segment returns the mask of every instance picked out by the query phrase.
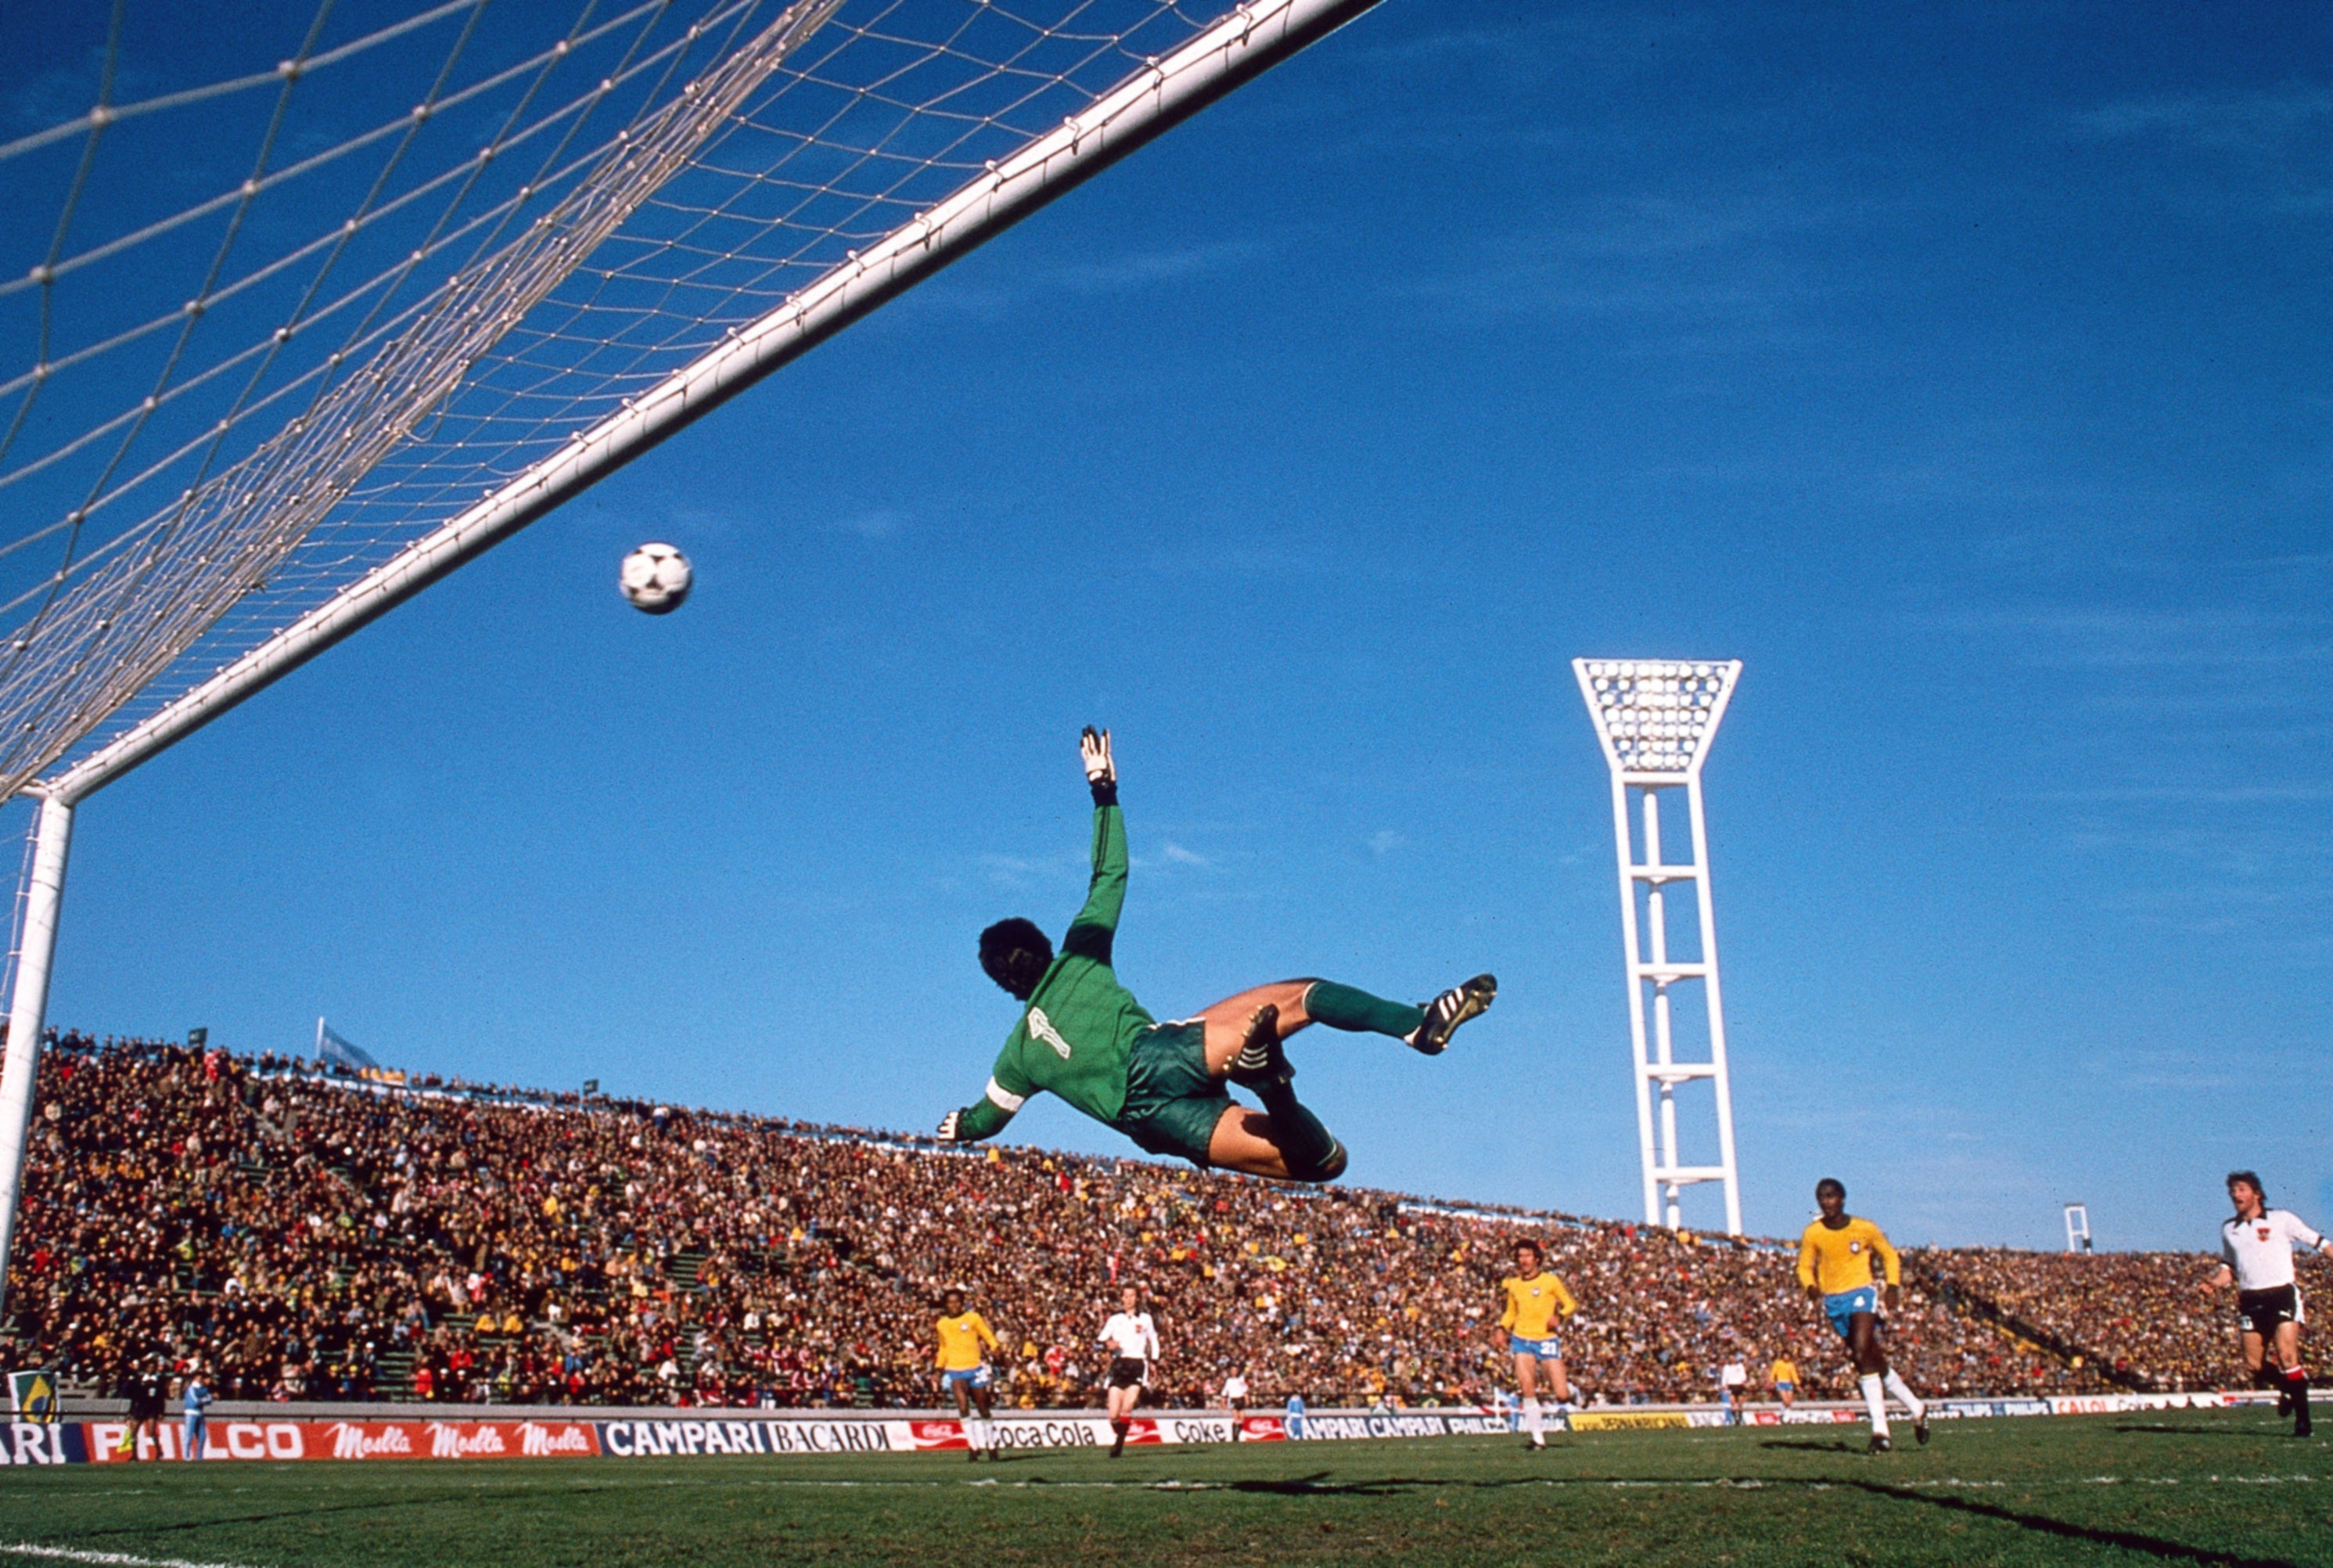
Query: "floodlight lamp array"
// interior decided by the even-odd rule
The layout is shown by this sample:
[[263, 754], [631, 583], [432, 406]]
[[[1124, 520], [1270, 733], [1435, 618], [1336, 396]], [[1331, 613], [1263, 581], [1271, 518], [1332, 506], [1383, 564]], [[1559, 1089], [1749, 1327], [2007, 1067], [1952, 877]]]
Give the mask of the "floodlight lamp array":
[[1656, 660], [1582, 660], [1580, 673], [1590, 708], [1615, 766], [1624, 773], [1685, 774], [1697, 765], [1719, 721], [1728, 693], [1740, 668], [1738, 662]]

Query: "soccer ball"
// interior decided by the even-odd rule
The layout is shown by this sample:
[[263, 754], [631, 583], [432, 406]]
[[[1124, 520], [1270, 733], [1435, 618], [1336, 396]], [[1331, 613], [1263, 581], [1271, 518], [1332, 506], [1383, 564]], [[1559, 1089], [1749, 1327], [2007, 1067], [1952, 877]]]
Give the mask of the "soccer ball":
[[648, 614], [665, 614], [679, 607], [690, 591], [694, 575], [688, 560], [676, 548], [668, 544], [650, 542], [638, 546], [622, 561], [619, 582], [624, 596], [637, 609]]

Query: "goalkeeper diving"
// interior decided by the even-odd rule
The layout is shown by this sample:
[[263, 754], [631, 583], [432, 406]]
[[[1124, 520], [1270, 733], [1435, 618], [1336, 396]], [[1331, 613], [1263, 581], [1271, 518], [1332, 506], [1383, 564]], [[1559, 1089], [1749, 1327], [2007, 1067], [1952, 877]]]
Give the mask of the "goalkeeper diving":
[[[1495, 978], [1479, 975], [1419, 1005], [1387, 1000], [1337, 982], [1304, 977], [1262, 986], [1214, 1004], [1191, 1019], [1160, 1024], [1121, 986], [1111, 967], [1114, 938], [1127, 889], [1128, 859], [1109, 733], [1088, 727], [1080, 738], [1081, 759], [1096, 806], [1090, 894], [1056, 952], [1044, 932], [1025, 918], [1003, 920], [981, 933], [978, 958], [984, 972], [1024, 1006], [979, 1101], [942, 1119], [940, 1137], [966, 1143], [996, 1135], [1032, 1095], [1048, 1091], [1151, 1152], [1273, 1178], [1318, 1183], [1334, 1180], [1348, 1166], [1346, 1149], [1295, 1096], [1282, 1042], [1309, 1024], [1387, 1035], [1426, 1055], [1440, 1054], [1460, 1025], [1483, 1012], [1496, 997]], [[1263, 1102], [1261, 1113], [1232, 1100], [1226, 1082], [1248, 1088]]]

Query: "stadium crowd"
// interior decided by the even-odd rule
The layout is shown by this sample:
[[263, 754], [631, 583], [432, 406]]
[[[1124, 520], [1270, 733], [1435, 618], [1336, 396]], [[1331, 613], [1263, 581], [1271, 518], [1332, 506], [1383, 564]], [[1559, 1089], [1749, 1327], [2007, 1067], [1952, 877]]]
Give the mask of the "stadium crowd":
[[2208, 1388], [2237, 1382], [2229, 1303], [2225, 1295], [2199, 1294], [2198, 1285], [2219, 1260], [2182, 1253], [2032, 1253], [2002, 1249], [1927, 1251], [1917, 1259], [1919, 1272], [1947, 1305], [1989, 1309], [2045, 1343], [2056, 1344], [2068, 1358], [2104, 1357], [2107, 1375], [2117, 1384], [2145, 1389]]
[[[1708, 1400], [1724, 1362], [1796, 1361], [1807, 1397], [1851, 1395], [1842, 1355], [1796, 1284], [1790, 1248], [1569, 1217], [1452, 1207], [1360, 1188], [1297, 1188], [1163, 1165], [1013, 1149], [943, 1150], [925, 1140], [760, 1119], [510, 1092], [360, 1082], [314, 1063], [67, 1034], [49, 1049], [0, 1345], [0, 1365], [53, 1367], [72, 1384], [105, 1390], [200, 1366], [221, 1398], [641, 1404], [936, 1405], [931, 1329], [941, 1288], [960, 1285], [1002, 1334], [1001, 1402], [1023, 1408], [1099, 1404], [1105, 1361], [1093, 1339], [1119, 1283], [1149, 1292], [1166, 1347], [1153, 1397], [1200, 1405], [1238, 1368], [1260, 1401], [1480, 1403], [1507, 1380], [1495, 1292], [1518, 1236], [1537, 1236], [1583, 1304], [1565, 1331], [1575, 1381], [1595, 1401]], [[2225, 1385], [2238, 1377], [2224, 1317], [2193, 1294], [2212, 1261], [2196, 1255], [1913, 1251], [1889, 1340], [1896, 1363], [1924, 1392], [2006, 1395]]]

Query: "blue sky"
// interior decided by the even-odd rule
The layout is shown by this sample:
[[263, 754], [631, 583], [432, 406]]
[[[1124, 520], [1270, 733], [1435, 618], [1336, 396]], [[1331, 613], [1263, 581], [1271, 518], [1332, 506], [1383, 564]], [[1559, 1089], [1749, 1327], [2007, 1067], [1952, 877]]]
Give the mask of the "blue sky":
[[[917, 1130], [976, 1092], [1014, 1011], [972, 962], [977, 929], [1012, 912], [1059, 928], [1081, 898], [1088, 815], [1073, 738], [1087, 721], [1117, 732], [1135, 861], [1120, 973], [1161, 1016], [1281, 975], [1321, 973], [1406, 997], [1493, 968], [1502, 1001], [1435, 1062], [1356, 1035], [1301, 1039], [1299, 1085], [1352, 1148], [1355, 1182], [1624, 1216], [1639, 1203], [1607, 783], [1567, 665], [1574, 655], [1740, 657], [1747, 668], [1707, 774], [1746, 1217], [1754, 1231], [1795, 1231], [1825, 1173], [1903, 1240], [2049, 1245], [2080, 1198], [2103, 1246], [2207, 1246], [2230, 1165], [2260, 1167], [2276, 1199], [2333, 1220], [2328, 893], [2333, 656], [2326, 366], [2333, 361], [2333, 21], [2316, 7], [1973, 6], [1904, 14], [1387, 2], [82, 808], [51, 1016], [102, 1032], [212, 1034], [239, 1050], [302, 1048], [319, 1014], [385, 1060], [413, 1068]], [[616, 561], [642, 538], [678, 543], [700, 572], [688, 607], [652, 621], [616, 596]], [[1010, 1138], [1114, 1152], [1115, 1135], [1039, 1101]]]

